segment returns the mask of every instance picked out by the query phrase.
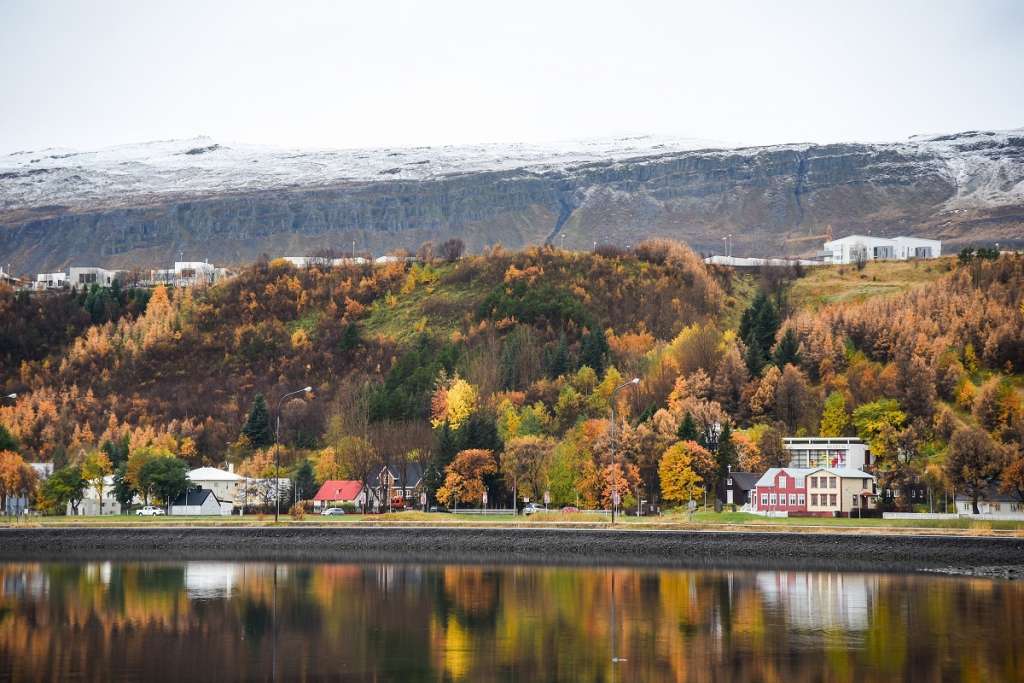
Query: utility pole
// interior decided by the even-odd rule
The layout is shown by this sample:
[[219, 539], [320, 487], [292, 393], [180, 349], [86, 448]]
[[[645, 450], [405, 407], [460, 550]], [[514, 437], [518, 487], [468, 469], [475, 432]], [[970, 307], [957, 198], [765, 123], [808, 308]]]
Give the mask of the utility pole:
[[284, 400], [290, 396], [302, 393], [308, 393], [312, 391], [312, 387], [308, 386], [298, 390], [291, 392], [285, 394], [279, 399], [276, 412], [275, 453], [275, 476], [274, 483], [275, 501], [276, 505], [275, 510], [275, 523], [279, 522], [280, 504], [280, 492], [279, 488], [280, 484], [280, 434], [281, 412]]

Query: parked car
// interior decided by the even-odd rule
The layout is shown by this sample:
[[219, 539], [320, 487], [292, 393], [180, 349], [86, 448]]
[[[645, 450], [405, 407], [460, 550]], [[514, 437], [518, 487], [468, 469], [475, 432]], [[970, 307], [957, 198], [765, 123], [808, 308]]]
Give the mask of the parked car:
[[165, 511], [161, 508], [156, 506], [148, 505], [143, 507], [136, 511], [136, 516], [161, 516], [165, 515]]
[[450, 512], [446, 507], [440, 506], [432, 506], [428, 509], [430, 513], [448, 513]]
[[344, 515], [346, 514], [344, 509], [337, 507], [331, 507], [333, 508], [328, 508], [322, 511], [321, 516], [327, 516]]
[[581, 511], [577, 507], [573, 506], [564, 506], [561, 510], [562, 513], [578, 513]]
[[522, 515], [531, 515], [535, 513], [544, 511], [544, 507], [536, 503], [527, 503], [522, 510]]

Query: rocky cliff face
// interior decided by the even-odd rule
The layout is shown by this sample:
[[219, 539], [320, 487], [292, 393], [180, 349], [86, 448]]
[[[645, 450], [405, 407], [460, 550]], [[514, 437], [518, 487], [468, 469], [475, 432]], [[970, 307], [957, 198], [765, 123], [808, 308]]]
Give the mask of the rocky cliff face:
[[159, 143], [83, 154], [54, 151], [15, 154], [0, 160], [0, 260], [25, 273], [46, 270], [73, 263], [134, 267], [160, 266], [179, 257], [229, 263], [250, 261], [264, 253], [274, 256], [310, 254], [323, 247], [368, 250], [376, 254], [399, 248], [414, 249], [424, 241], [461, 237], [473, 251], [498, 242], [510, 248], [549, 241], [575, 248], [590, 248], [594, 242], [629, 244], [654, 235], [681, 239], [702, 252], [720, 249], [723, 235], [732, 234], [736, 255], [808, 254], [818, 249], [829, 225], [836, 237], [851, 233], [908, 234], [944, 239], [948, 251], [964, 243], [1024, 244], [1024, 130], [930, 137], [889, 144], [786, 145], [737, 149], [699, 147], [691, 141], [623, 140], [559, 148], [490, 147], [295, 153], [257, 148], [231, 148], [194, 141]]

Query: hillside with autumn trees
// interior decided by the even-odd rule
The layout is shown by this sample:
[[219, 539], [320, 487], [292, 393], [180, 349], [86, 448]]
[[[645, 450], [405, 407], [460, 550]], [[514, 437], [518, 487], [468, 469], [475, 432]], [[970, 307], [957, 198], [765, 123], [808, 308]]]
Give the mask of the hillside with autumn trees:
[[[713, 489], [729, 470], [759, 471], [786, 461], [781, 440], [784, 435], [859, 435], [870, 444], [881, 486], [896, 490], [909, 481], [981, 495], [999, 487], [1024, 497], [1024, 256], [965, 252], [959, 258], [899, 264], [900, 284], [886, 283], [886, 264], [740, 272], [707, 266], [687, 246], [652, 240], [627, 251], [603, 247], [590, 254], [544, 248], [512, 253], [498, 248], [478, 256], [430, 258], [384, 265], [297, 268], [284, 261], [260, 261], [225, 283], [203, 289], [36, 294], [0, 291], [3, 392], [18, 395], [0, 406], [0, 474], [5, 496], [32, 490], [41, 507], [58, 508], [83, 471], [113, 473], [125, 496], [140, 490], [157, 461], [188, 466], [234, 464], [245, 475], [272, 476], [274, 448], [280, 448], [284, 473], [306, 482], [302, 492], [329, 478], [369, 479], [385, 462], [398, 471], [412, 463], [423, 467], [426, 492], [441, 504], [478, 505], [485, 488], [492, 503], [510, 504], [512, 491], [536, 499], [549, 490], [553, 503], [606, 508], [616, 487], [628, 507], [640, 496], [670, 507]], [[22, 462], [53, 461], [65, 485], [35, 488]], [[280, 445], [273, 430], [280, 396], [308, 385], [314, 389], [280, 404]], [[822, 277], [838, 291], [816, 297]], [[634, 376], [641, 381], [616, 393], [612, 392]], [[843, 296], [846, 281], [859, 294]]]

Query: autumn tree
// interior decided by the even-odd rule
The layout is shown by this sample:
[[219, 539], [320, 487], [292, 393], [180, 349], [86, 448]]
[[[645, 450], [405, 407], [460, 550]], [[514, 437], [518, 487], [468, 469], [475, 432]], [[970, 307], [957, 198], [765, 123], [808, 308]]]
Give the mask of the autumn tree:
[[784, 467], [788, 466], [790, 459], [789, 451], [785, 447], [782, 434], [777, 427], [768, 427], [762, 434], [758, 442], [758, 446], [767, 467], [771, 468]]
[[9, 513], [8, 500], [13, 497], [27, 496], [34, 491], [37, 478], [34, 470], [27, 464], [19, 454], [9, 450], [0, 451], [0, 506], [4, 511]]
[[788, 327], [772, 352], [772, 361], [778, 367], [783, 368], [787, 365], [799, 366], [801, 362], [800, 345], [796, 335], [792, 327]]
[[437, 491], [437, 499], [448, 505], [453, 505], [457, 506], [458, 502], [481, 502], [484, 491], [484, 477], [497, 471], [493, 453], [488, 450], [478, 449], [462, 450], [446, 469], [446, 475], [444, 483]]
[[973, 514], [979, 514], [978, 501], [984, 495], [1001, 474], [1006, 459], [1004, 449], [992, 439], [985, 430], [973, 427], [961, 427], [954, 432], [949, 444], [945, 466], [946, 475], [951, 484], [958, 490], [966, 493], [971, 498]]
[[702, 481], [693, 468], [693, 459], [691, 455], [690, 448], [686, 442], [678, 442], [665, 451], [661, 459], [659, 467], [659, 475], [662, 498], [670, 502], [681, 503], [691, 500], [700, 496], [702, 492]]
[[636, 465], [629, 463], [624, 466], [618, 462], [606, 465], [601, 471], [601, 502], [604, 507], [610, 509], [614, 501], [613, 494], [617, 491], [619, 495], [620, 506], [628, 507], [632, 504], [626, 498], [633, 498], [633, 492], [638, 491], [642, 482], [639, 469]]
[[823, 437], [834, 437], [845, 436], [850, 422], [850, 417], [847, 411], [845, 395], [838, 391], [832, 391], [825, 401], [820, 424], [819, 435]]
[[345, 436], [332, 443], [331, 447], [337, 455], [339, 462], [349, 478], [361, 482], [364, 488], [369, 488], [370, 479], [382, 465], [378, 452], [368, 440], [361, 437]]
[[790, 433], [794, 435], [801, 426], [808, 430], [817, 425], [814, 419], [816, 410], [816, 395], [810, 386], [804, 373], [793, 365], [785, 365], [776, 388], [775, 397], [775, 415], [777, 419], [785, 423]]
[[104, 493], [106, 489], [106, 477], [113, 473], [113, 469], [107, 454], [100, 450], [94, 450], [87, 454], [82, 463], [82, 476], [96, 493], [99, 504], [99, 514], [103, 514]]
[[534, 498], [541, 497], [547, 485], [547, 471], [554, 448], [554, 441], [547, 437], [533, 436], [525, 436], [514, 439], [506, 444], [501, 460], [501, 470], [507, 485], [515, 491], [517, 495], [527, 495]]
[[1000, 490], [1003, 492], [1017, 495], [1018, 499], [1024, 502], [1024, 455], [1018, 450], [1013, 455], [1013, 457], [1007, 459], [1007, 463], [1002, 472], [1000, 478]]

